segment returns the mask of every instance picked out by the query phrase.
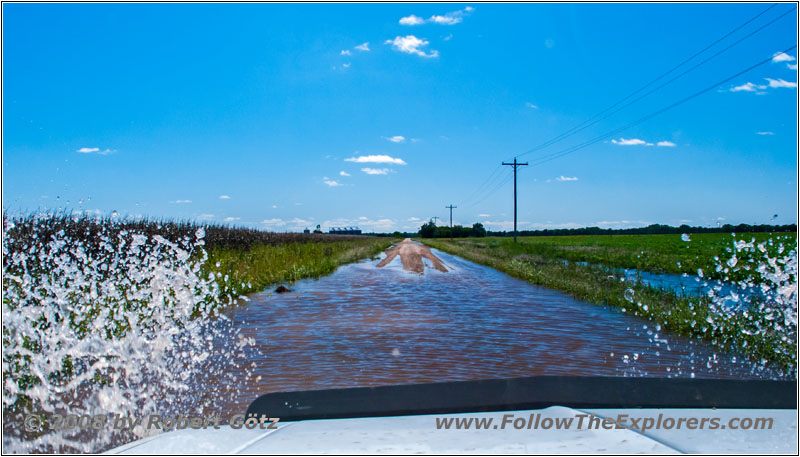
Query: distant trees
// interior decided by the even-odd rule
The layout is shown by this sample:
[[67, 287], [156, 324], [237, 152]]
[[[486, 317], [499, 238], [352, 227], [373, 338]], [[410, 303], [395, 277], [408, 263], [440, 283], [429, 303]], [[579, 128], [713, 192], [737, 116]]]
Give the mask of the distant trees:
[[[419, 236], [423, 238], [447, 238], [451, 237], [451, 228], [448, 226], [437, 226], [432, 222], [427, 222], [420, 227]], [[466, 227], [459, 225], [454, 225], [452, 228], [452, 237], [456, 238], [477, 237], [482, 237], [486, 236], [486, 230], [481, 223], [476, 223], [471, 227]]]
[[[783, 225], [755, 225], [743, 224], [733, 225], [727, 224], [717, 227], [706, 227], [682, 225], [678, 227], [660, 224], [652, 224], [646, 227], [619, 229], [605, 229], [597, 227], [590, 227], [570, 229], [523, 230], [518, 232], [519, 236], [561, 236], [584, 235], [620, 235], [643, 234], [670, 234], [693, 233], [728, 233], [733, 232], [740, 233], [763, 232], [797, 232], [797, 224]], [[512, 236], [514, 232], [508, 231], [489, 231], [488, 236]]]

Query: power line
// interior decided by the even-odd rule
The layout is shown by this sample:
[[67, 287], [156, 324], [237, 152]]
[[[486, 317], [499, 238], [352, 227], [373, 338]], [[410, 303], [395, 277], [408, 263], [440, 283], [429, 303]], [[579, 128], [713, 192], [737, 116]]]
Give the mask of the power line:
[[507, 174], [505, 178], [484, 195], [481, 199], [476, 201], [468, 206], [470, 208], [475, 206], [481, 203], [491, 196], [501, 188], [512, 178], [512, 174]]
[[[634, 91], [588, 119], [543, 143], [517, 156], [523, 156], [542, 149], [558, 142], [602, 120], [603, 119], [596, 119], [657, 82], [714, 46], [741, 29], [776, 6], [778, 4], [773, 4], [746, 21], [688, 58], [679, 63], [638, 89]], [[769, 25], [779, 19], [793, 10], [790, 10], [755, 31], [758, 31]], [[626, 105], [628, 106], [636, 101], [640, 100], [643, 96]], [[688, 71], [678, 76], [679, 77], [689, 72]], [[740, 41], [749, 37], [752, 33]], [[665, 84], [656, 89], [664, 87]], [[694, 66], [690, 71], [698, 66]], [[707, 59], [704, 63], [711, 59]], [[649, 95], [652, 91], [645, 95]]]
[[[686, 97], [676, 102], [662, 108], [629, 124], [611, 131], [580, 144], [551, 154], [538, 159], [533, 165], [538, 165], [575, 152], [588, 146], [648, 120], [718, 87], [762, 65], [771, 61], [773, 57], [769, 57], [735, 74], [705, 88]], [[796, 49], [796, 44], [781, 52], [786, 53]]]
[[473, 197], [477, 196], [480, 192], [492, 179], [496, 177], [496, 173], [503, 167], [499, 164], [486, 179], [470, 193], [467, 196], [462, 202], [470, 202], [473, 198]]
[[[568, 135], [562, 137], [561, 139], [566, 138], [604, 120], [622, 110], [668, 85], [685, 75], [701, 66], [728, 50], [785, 16], [795, 9], [787, 11], [775, 18], [721, 50], [695, 65], [662, 84], [609, 113], [573, 131]], [[532, 150], [519, 155], [523, 156], [535, 151]], [[607, 108], [604, 112], [608, 112]]]

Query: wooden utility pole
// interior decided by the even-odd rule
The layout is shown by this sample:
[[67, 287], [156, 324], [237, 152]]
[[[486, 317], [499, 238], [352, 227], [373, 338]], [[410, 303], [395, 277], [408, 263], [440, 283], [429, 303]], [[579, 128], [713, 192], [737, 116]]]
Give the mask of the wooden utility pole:
[[453, 227], [452, 214], [452, 210], [455, 208], [457, 208], [457, 206], [453, 206], [451, 203], [451, 205], [444, 207], [450, 209], [450, 238], [452, 241], [453, 237]]
[[435, 226], [436, 220], [437, 219], [441, 217], [435, 216], [430, 219], [430, 220]]
[[514, 195], [514, 242], [518, 241], [517, 240], [517, 168], [521, 166], [527, 166], [529, 163], [518, 163], [515, 156], [513, 163], [502, 162], [503, 166], [513, 166], [514, 182], [514, 187], [513, 191]]

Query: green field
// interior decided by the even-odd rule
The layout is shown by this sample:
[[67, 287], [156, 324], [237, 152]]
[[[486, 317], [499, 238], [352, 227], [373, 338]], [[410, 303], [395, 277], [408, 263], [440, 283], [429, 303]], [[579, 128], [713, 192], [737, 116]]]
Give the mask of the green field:
[[727, 233], [709, 233], [705, 234], [689, 234], [690, 242], [683, 241], [680, 235], [608, 235], [519, 237], [517, 244], [508, 238], [461, 239], [455, 243], [469, 245], [478, 249], [497, 248], [511, 255], [527, 255], [533, 258], [566, 260], [574, 262], [582, 262], [620, 268], [630, 268], [657, 273], [688, 274], [697, 275], [700, 268], [706, 278], [725, 280], [740, 280], [751, 275], [744, 269], [727, 273], [715, 270], [720, 261], [714, 258], [726, 259], [730, 258], [734, 240], [767, 242], [766, 248], [773, 256], [777, 254], [782, 244], [786, 251], [796, 248], [796, 233], [747, 233], [734, 235]]
[[[611, 268], [631, 268], [658, 273], [682, 273], [697, 274], [697, 268], [703, 269], [704, 277], [726, 280], [750, 280], [757, 283], [763, 282], [757, 267], [766, 263], [765, 256], [778, 257], [796, 249], [796, 234], [714, 234], [690, 235], [690, 242], [683, 241], [680, 235], [638, 235], [526, 237], [514, 243], [512, 238], [473, 238], [452, 240], [424, 239], [420, 241], [432, 247], [499, 270], [533, 283], [565, 292], [590, 303], [616, 307], [623, 312], [647, 319], [677, 334], [704, 339], [721, 349], [739, 352], [755, 360], [778, 365], [788, 370], [796, 368], [796, 324], [782, 326], [797, 308], [795, 300], [794, 311], [758, 302], [748, 312], [723, 310], [714, 307], [709, 297], [691, 297], [644, 285], [620, 281]], [[734, 249], [733, 239], [763, 243], [766, 253], [756, 249]], [[727, 264], [735, 252], [738, 257], [735, 268]], [[796, 284], [796, 276], [789, 281]]]
[[311, 242], [303, 243], [293, 242], [288, 244], [276, 245], [258, 244], [246, 249], [225, 247], [219, 247], [207, 250], [209, 257], [202, 268], [208, 273], [216, 274], [218, 283], [222, 292], [233, 297], [260, 291], [277, 284], [290, 283], [303, 278], [315, 278], [330, 274], [339, 266], [366, 258], [372, 258], [398, 240], [386, 238], [361, 237], [344, 241]]

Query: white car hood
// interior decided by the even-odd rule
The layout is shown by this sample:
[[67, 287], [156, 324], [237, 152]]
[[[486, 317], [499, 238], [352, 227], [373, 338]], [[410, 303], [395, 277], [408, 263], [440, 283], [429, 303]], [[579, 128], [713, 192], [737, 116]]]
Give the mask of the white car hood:
[[[580, 410], [555, 406], [537, 410], [338, 419], [311, 420], [277, 423], [277, 430], [235, 429], [225, 426], [218, 429], [173, 431], [142, 439], [108, 451], [113, 454], [394, 454], [510, 454], [522, 453], [545, 454], [603, 453], [616, 454], [641, 453], [797, 453], [797, 410], [709, 409], [602, 409]], [[485, 430], [436, 429], [436, 418], [493, 418], [493, 424], [501, 424], [506, 413], [524, 418], [537, 413], [550, 418], [574, 417], [579, 414], [592, 414], [602, 417], [615, 417], [621, 413], [636, 417], [653, 417], [662, 414], [666, 417], [719, 417], [722, 423], [733, 417], [773, 417], [774, 424], [771, 430], [648, 430], [644, 434], [628, 429], [585, 429], [557, 430], [500, 428]]]

